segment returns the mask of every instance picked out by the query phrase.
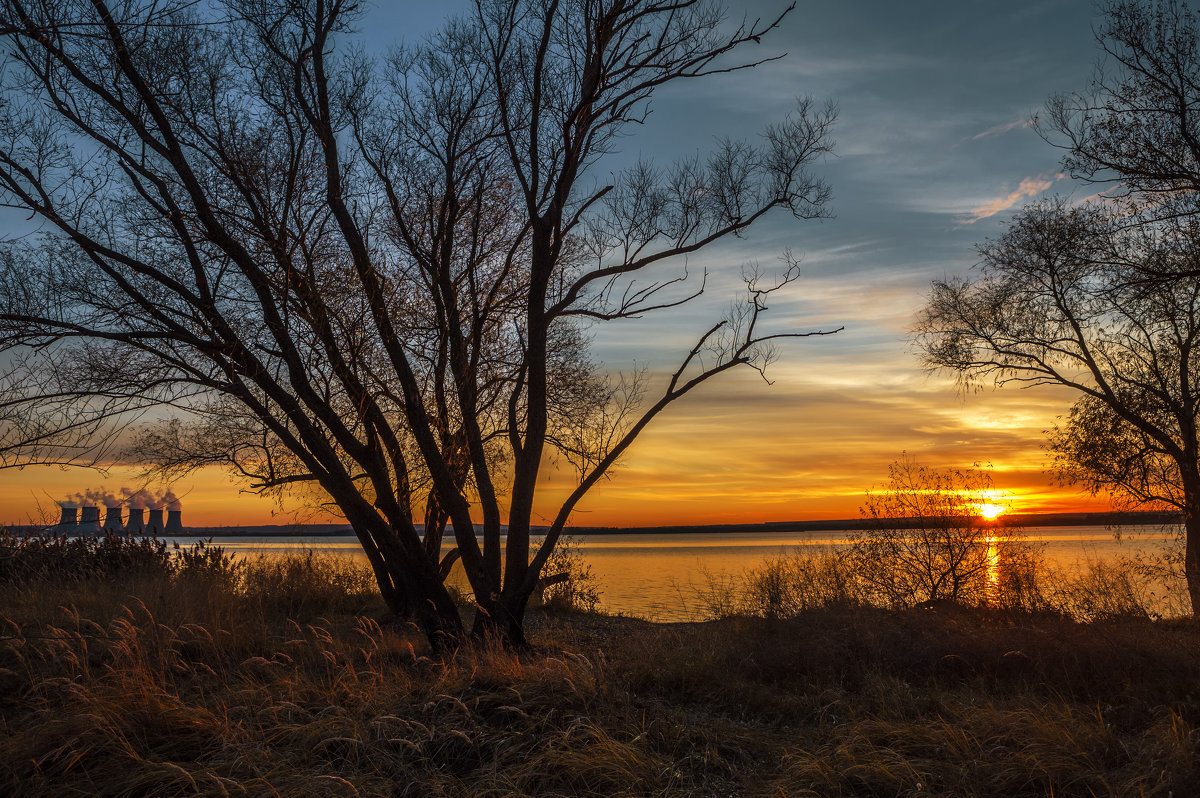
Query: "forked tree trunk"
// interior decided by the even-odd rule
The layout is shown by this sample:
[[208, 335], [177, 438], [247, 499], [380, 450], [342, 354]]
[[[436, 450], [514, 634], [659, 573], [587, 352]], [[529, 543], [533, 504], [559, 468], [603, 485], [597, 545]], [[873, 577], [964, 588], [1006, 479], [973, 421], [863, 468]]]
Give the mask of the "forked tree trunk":
[[524, 634], [524, 625], [523, 610], [515, 610], [503, 601], [490, 602], [490, 606], [477, 606], [475, 612], [475, 621], [470, 630], [470, 636], [477, 641], [492, 641], [500, 643], [506, 648], [521, 650], [529, 647], [529, 642]]
[[458, 610], [445, 586], [438, 562], [428, 557], [421, 543], [410, 546], [409, 556], [404, 556], [405, 549], [395, 532], [390, 545], [383, 546], [377, 545], [377, 539], [366, 531], [367, 524], [353, 526], [367, 554], [381, 594], [390, 611], [400, 617], [410, 619], [417, 623], [435, 651], [453, 650], [465, 639], [465, 630]]
[[435, 652], [452, 650], [458, 647], [465, 637], [465, 630], [458, 610], [437, 572], [430, 569], [432, 573], [411, 577], [404, 583], [408, 587], [404, 591], [409, 616], [415, 621], [427, 638]]
[[520, 650], [529, 647], [524, 633], [523, 618], [528, 596], [518, 600], [516, 597], [478, 603], [471, 633], [472, 637], [479, 641], [497, 641], [507, 647]]

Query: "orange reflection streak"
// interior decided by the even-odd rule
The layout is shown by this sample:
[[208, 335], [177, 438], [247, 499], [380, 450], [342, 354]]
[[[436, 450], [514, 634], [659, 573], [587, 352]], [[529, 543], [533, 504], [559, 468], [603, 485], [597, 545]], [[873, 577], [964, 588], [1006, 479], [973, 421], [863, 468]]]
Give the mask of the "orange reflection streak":
[[1000, 559], [997, 539], [989, 534], [987, 538], [987, 554], [985, 598], [988, 604], [994, 604], [999, 595], [1000, 569]]

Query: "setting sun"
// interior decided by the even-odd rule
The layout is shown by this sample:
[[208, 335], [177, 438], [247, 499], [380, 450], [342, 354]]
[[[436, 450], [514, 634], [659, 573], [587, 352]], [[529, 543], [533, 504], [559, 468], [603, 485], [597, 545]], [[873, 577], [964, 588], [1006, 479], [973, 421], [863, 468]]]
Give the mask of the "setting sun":
[[1005, 509], [1003, 506], [989, 503], [979, 505], [979, 515], [988, 520], [993, 520], [1003, 513]]

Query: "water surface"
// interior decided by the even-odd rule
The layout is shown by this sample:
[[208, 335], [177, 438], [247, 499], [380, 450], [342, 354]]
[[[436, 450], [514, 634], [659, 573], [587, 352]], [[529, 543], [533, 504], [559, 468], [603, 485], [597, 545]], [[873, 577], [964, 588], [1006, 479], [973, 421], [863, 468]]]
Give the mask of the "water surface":
[[[797, 532], [710, 533], [616, 534], [577, 537], [579, 549], [599, 583], [602, 609], [657, 621], [691, 620], [702, 614], [705, 591], [762, 563], [767, 558], [795, 551], [830, 549], [846, 546], [848, 531]], [[1034, 527], [1023, 530], [1029, 540], [1043, 544], [1048, 564], [1072, 570], [1109, 557], [1158, 553], [1177, 538], [1174, 528], [1150, 527], [1123, 527], [1119, 539], [1106, 526], [1074, 526], [1070, 527]], [[298, 536], [241, 536], [216, 538], [216, 542], [230, 551], [246, 553], [297, 551], [312, 548], [366, 559], [354, 537]], [[450, 579], [465, 587], [465, 578], [459, 565]], [[198, 537], [172, 538], [183, 544], [194, 542]]]

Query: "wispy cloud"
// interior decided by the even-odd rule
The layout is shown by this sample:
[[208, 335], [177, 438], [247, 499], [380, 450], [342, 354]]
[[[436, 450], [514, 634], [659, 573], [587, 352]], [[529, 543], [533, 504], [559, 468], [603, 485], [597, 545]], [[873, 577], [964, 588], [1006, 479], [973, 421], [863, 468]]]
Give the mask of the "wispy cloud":
[[1048, 190], [1056, 181], [1064, 178], [1065, 174], [1059, 173], [1054, 175], [1043, 174], [1022, 179], [1016, 190], [1004, 195], [994, 198], [983, 204], [973, 208], [960, 218], [960, 224], [971, 224], [993, 216], [1012, 207], [1023, 200], [1037, 196]]
[[1027, 118], [997, 125], [971, 136], [971, 140], [978, 140], [989, 136], [1002, 134], [1015, 129], [1032, 127], [1033, 123], [1033, 119]]

